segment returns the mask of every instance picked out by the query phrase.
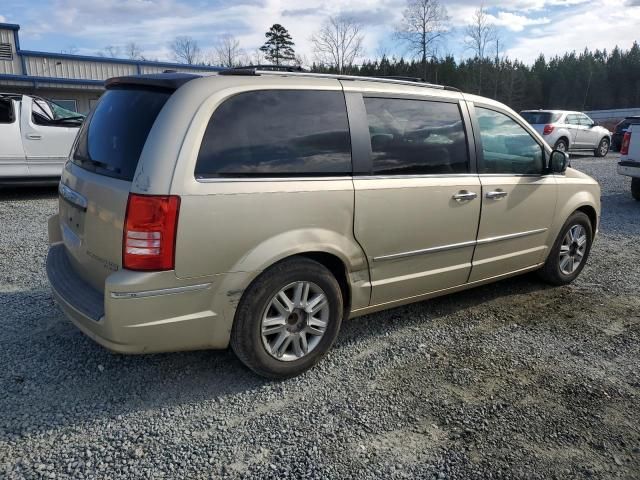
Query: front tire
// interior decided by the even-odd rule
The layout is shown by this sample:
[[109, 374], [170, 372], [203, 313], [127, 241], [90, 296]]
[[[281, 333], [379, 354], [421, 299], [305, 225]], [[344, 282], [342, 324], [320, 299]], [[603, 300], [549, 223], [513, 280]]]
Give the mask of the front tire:
[[343, 299], [339, 284], [330, 271], [320, 263], [303, 257], [293, 257], [275, 265], [261, 274], [245, 291], [237, 310], [231, 334], [231, 346], [238, 358], [249, 368], [259, 375], [274, 379], [289, 378], [300, 374], [318, 363], [331, 347], [338, 335], [343, 315]]
[[576, 211], [569, 217], [563, 226], [552, 248], [544, 265], [539, 271], [539, 275], [544, 281], [553, 285], [565, 285], [573, 282], [581, 272], [585, 265], [590, 251], [593, 239], [593, 228], [588, 216], [582, 212]]
[[632, 177], [631, 182], [631, 191], [632, 195], [635, 200], [640, 201], [640, 178]]
[[610, 141], [606, 138], [602, 138], [597, 148], [595, 149], [594, 154], [595, 157], [604, 157], [608, 154], [610, 146]]

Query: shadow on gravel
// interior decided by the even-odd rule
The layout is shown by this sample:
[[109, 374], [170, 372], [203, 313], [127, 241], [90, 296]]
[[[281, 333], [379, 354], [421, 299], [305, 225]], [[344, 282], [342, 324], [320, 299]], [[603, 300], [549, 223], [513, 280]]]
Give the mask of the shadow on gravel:
[[57, 197], [57, 185], [29, 186], [4, 186], [0, 185], [0, 202], [45, 199]]
[[[59, 311], [47, 289], [26, 291], [0, 292], [0, 329], [3, 333], [0, 348], [0, 408], [6, 421], [0, 422], [0, 437], [3, 432], [12, 435], [23, 433], [9, 430], [20, 427], [20, 418], [35, 416], [41, 429], [116, 416], [145, 410], [187, 405], [194, 402], [217, 400], [224, 403], [226, 397], [242, 392], [257, 390], [271, 383], [254, 375], [241, 365], [231, 351], [204, 351], [132, 356], [112, 354], [82, 334]], [[529, 275], [459, 293], [355, 319], [345, 323], [335, 348], [340, 349], [352, 341], [363, 341], [370, 337], [411, 325], [423, 323], [501, 297], [534, 292], [547, 288]]]

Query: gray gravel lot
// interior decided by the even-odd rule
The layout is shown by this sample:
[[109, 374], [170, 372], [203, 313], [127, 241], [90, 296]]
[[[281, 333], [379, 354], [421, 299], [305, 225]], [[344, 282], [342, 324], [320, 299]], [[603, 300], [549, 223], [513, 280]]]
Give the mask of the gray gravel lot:
[[571, 287], [548, 288], [531, 275], [346, 322], [334, 350], [317, 368], [298, 378], [279, 383], [262, 380], [245, 370], [230, 352], [198, 352], [140, 356], [114, 355], [99, 347], [66, 321], [51, 299], [44, 272], [47, 217], [56, 211], [56, 189], [28, 189], [0, 191], [0, 478], [476, 478], [640, 478], [640, 203], [630, 198], [629, 179], [615, 174], [615, 155], [602, 159], [573, 159], [574, 166], [596, 177], [602, 185], [603, 215], [599, 237], [583, 274]]

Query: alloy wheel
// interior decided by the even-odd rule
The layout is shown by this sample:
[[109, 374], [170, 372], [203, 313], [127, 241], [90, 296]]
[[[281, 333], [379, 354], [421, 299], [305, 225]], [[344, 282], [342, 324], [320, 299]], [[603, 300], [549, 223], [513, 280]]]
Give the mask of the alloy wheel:
[[292, 361], [300, 359], [307, 355], [317, 347], [325, 333], [329, 322], [330, 308], [329, 302], [326, 294], [319, 286], [311, 282], [299, 281], [290, 284], [281, 289], [269, 302], [263, 314], [261, 324], [261, 334], [263, 345], [270, 356], [282, 361]]
[[587, 247], [587, 232], [583, 225], [573, 225], [567, 232], [563, 239], [560, 249], [559, 258], [559, 267], [561, 272], [565, 275], [572, 275], [581, 265], [585, 255]]

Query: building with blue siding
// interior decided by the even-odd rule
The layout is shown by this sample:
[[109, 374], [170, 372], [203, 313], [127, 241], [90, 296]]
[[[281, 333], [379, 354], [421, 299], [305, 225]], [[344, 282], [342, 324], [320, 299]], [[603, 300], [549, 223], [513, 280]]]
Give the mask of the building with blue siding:
[[117, 76], [154, 73], [160, 73], [166, 70], [172, 70], [184, 72], [207, 72], [221, 70], [216, 67], [211, 67], [138, 60], [133, 60], [21, 50], [19, 36], [20, 26], [16, 24], [0, 23], [0, 92], [31, 94], [51, 99], [71, 110], [86, 113], [91, 109], [102, 93], [104, 80]]

